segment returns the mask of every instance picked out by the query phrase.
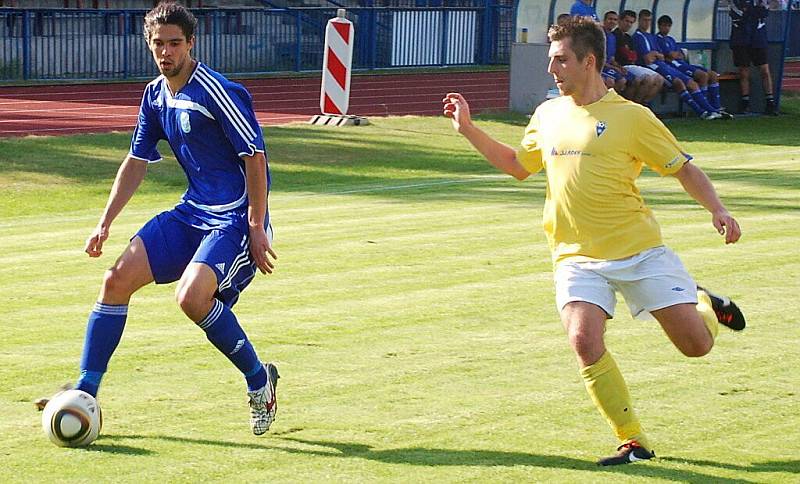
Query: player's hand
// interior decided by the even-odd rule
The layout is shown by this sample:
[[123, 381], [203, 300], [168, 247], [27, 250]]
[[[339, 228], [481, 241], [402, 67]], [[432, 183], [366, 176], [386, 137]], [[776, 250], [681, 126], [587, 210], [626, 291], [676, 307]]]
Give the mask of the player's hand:
[[102, 254], [102, 247], [109, 235], [109, 228], [106, 226], [98, 225], [86, 241], [84, 251], [91, 257], [100, 257]]
[[260, 226], [250, 226], [250, 249], [251, 255], [258, 268], [263, 274], [272, 273], [274, 269], [274, 264], [270, 257], [277, 260], [277, 255], [272, 248], [264, 228]]
[[712, 223], [717, 230], [719, 234], [725, 236], [725, 243], [729, 244], [737, 242], [741, 236], [741, 230], [737, 222], [727, 211], [723, 210], [723, 211], [712, 213]]
[[472, 123], [469, 105], [464, 97], [459, 93], [448, 93], [443, 100], [443, 112], [444, 116], [451, 118], [453, 126], [458, 132], [462, 132], [462, 129]]

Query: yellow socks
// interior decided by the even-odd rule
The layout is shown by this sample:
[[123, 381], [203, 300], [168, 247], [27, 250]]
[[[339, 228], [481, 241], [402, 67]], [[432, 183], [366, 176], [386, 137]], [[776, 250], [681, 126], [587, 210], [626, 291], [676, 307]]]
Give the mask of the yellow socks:
[[697, 293], [698, 302], [696, 307], [709, 331], [714, 341], [718, 335], [719, 325], [717, 317], [712, 307], [712, 302], [708, 294], [702, 290], [698, 290]]
[[631, 440], [635, 440], [648, 451], [653, 450], [642, 430], [639, 420], [633, 410], [629, 393], [625, 381], [610, 352], [606, 351], [597, 362], [581, 369], [580, 372], [588, 392], [597, 408], [606, 419], [619, 440], [623, 443]]

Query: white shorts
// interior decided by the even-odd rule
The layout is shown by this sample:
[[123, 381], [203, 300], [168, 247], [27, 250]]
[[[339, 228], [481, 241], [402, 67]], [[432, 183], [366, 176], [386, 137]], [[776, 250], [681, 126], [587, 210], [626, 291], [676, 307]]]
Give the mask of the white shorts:
[[656, 76], [661, 78], [661, 75], [653, 70], [649, 68], [643, 66], [635, 65], [625, 65], [624, 69], [631, 73], [635, 78], [650, 77]]
[[560, 312], [567, 303], [578, 301], [594, 304], [601, 308], [608, 314], [609, 318], [613, 317], [616, 301], [615, 291], [622, 293], [632, 316], [641, 319], [651, 319], [650, 311], [661, 309], [678, 304], [697, 304], [697, 286], [684, 267], [677, 255], [665, 246], [658, 246], [624, 259], [604, 261], [578, 262], [565, 261], [559, 264], [554, 273], [557, 308]]

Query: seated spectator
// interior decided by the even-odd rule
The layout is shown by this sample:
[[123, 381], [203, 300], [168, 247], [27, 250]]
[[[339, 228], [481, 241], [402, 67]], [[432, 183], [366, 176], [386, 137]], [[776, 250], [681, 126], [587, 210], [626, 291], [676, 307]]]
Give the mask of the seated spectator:
[[561, 13], [563, 14], [558, 15], [556, 22], [557, 25], [564, 25], [569, 18], [571, 17], [570, 14], [565, 13]]
[[701, 92], [706, 96], [709, 103], [714, 109], [725, 117], [732, 117], [721, 107], [720, 92], [720, 87], [718, 81], [718, 74], [712, 70], [708, 70], [702, 66], [690, 64], [684, 57], [683, 52], [678, 48], [677, 43], [674, 38], [669, 35], [673, 21], [669, 15], [664, 15], [658, 18], [658, 30], [657, 39], [659, 50], [664, 56], [665, 61], [669, 63], [680, 71], [694, 79], [699, 84]]
[[618, 22], [618, 14], [614, 11], [609, 11], [604, 14], [603, 27], [606, 39], [606, 59], [601, 74], [606, 85], [609, 89], [614, 88], [619, 94], [627, 90], [632, 96], [639, 86], [635, 76], [627, 71], [615, 61], [616, 45], [616, 38], [612, 33]]
[[[637, 55], [632, 37], [628, 33], [636, 20], [636, 13], [630, 10], [625, 10], [619, 18], [617, 28], [611, 31], [615, 38], [616, 49], [614, 59], [617, 65], [622, 67], [634, 77], [636, 87], [635, 91], [626, 91], [625, 95], [628, 99], [645, 105], [655, 98], [660, 92], [664, 85], [665, 81], [659, 74], [645, 67], [637, 65]], [[612, 18], [608, 18], [608, 24], [612, 24]]]
[[652, 20], [652, 13], [646, 9], [639, 11], [638, 28], [633, 37], [638, 57], [639, 64], [659, 73], [667, 82], [669, 87], [680, 95], [680, 99], [687, 104], [696, 112], [701, 119], [709, 120], [723, 118], [722, 114], [717, 112], [702, 93], [698, 85], [692, 78], [665, 62], [664, 56], [658, 49], [658, 44], [656, 36], [650, 32]]

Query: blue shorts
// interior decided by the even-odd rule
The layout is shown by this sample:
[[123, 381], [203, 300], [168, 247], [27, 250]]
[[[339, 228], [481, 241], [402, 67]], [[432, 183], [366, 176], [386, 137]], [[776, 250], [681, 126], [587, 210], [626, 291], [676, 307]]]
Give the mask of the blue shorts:
[[[231, 308], [238, 300], [240, 294], [255, 276], [257, 269], [249, 250], [249, 230], [240, 223], [217, 228], [205, 229], [191, 226], [178, 218], [173, 210], [160, 213], [145, 224], [136, 234], [144, 243], [151, 271], [157, 284], [169, 283], [179, 280], [189, 263], [203, 263], [210, 267], [217, 276], [218, 286], [215, 297]], [[269, 224], [267, 232], [271, 240], [272, 230]]]
[[601, 76], [611, 79], [615, 82], [618, 82], [619, 80], [624, 78], [628, 83], [635, 81], [635, 76], [631, 72], [627, 72], [624, 76], [618, 71], [609, 67], [604, 67], [601, 72]]
[[704, 67], [697, 65], [693, 65], [681, 60], [673, 60], [671, 65], [688, 76], [693, 77], [696, 72], [708, 72]]
[[679, 79], [685, 83], [687, 83], [691, 78], [691, 76], [686, 75], [675, 67], [660, 61], [656, 63], [647, 66], [652, 69], [662, 76], [669, 83], [670, 87], [675, 79]]

